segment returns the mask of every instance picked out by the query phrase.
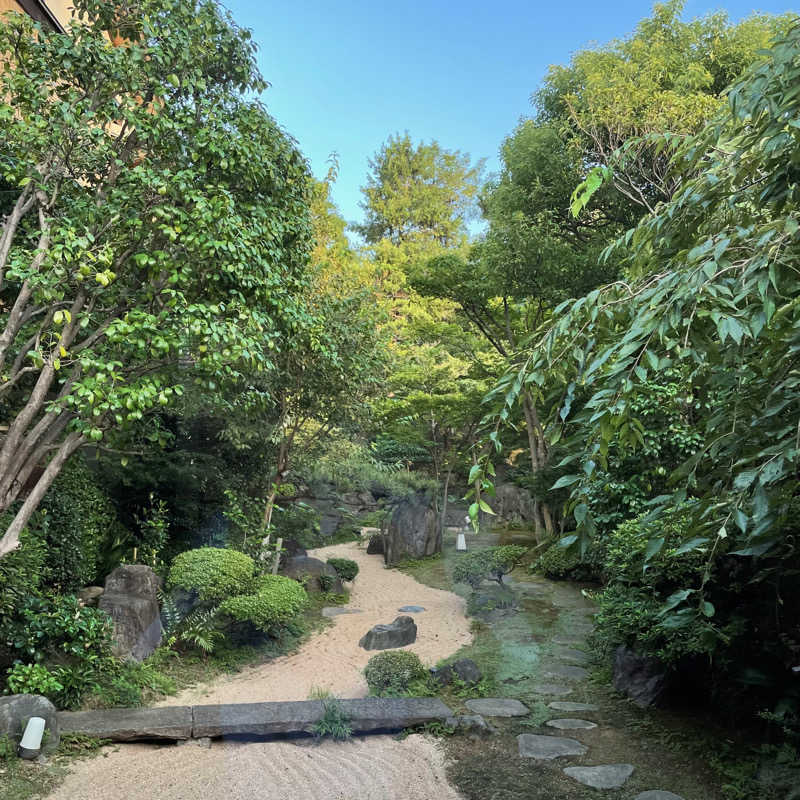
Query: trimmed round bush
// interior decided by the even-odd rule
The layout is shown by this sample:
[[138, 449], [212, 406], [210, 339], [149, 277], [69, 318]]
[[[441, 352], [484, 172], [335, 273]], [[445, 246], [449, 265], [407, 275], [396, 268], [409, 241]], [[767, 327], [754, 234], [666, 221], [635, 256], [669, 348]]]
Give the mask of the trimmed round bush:
[[466, 583], [476, 589], [486, 578], [502, 583], [503, 576], [511, 572], [519, 561], [527, 553], [527, 548], [517, 545], [505, 545], [471, 552], [459, 557], [453, 572], [453, 580], [457, 583]]
[[257, 579], [257, 591], [253, 593], [228, 598], [220, 606], [220, 611], [236, 621], [249, 623], [258, 630], [267, 633], [292, 621], [308, 604], [308, 597], [304, 588], [297, 582], [287, 577], [275, 575], [268, 575]]
[[344, 558], [328, 558], [327, 563], [335, 569], [340, 579], [347, 582], [354, 580], [359, 571], [359, 566], [355, 561]]
[[539, 558], [531, 567], [532, 571], [542, 574], [551, 579], [566, 579], [579, 564], [579, 558], [575, 550], [562, 547], [556, 542], [546, 549]]
[[372, 695], [401, 694], [409, 689], [410, 684], [417, 680], [426, 678], [427, 672], [419, 657], [414, 652], [399, 650], [382, 652], [372, 657], [366, 665], [364, 673]]
[[255, 566], [254, 560], [245, 554], [233, 550], [207, 547], [183, 552], [175, 558], [169, 572], [167, 583], [169, 589], [179, 588], [189, 591], [196, 591], [200, 599], [205, 602], [218, 602], [233, 595], [244, 594], [252, 591]]

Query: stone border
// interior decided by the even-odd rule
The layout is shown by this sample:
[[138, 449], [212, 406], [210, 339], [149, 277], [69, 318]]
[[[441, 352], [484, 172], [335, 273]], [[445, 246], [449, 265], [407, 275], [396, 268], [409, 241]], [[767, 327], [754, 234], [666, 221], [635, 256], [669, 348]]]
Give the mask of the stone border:
[[[78, 712], [59, 712], [58, 719], [62, 732], [78, 733], [118, 742], [150, 740], [170, 741], [234, 735], [264, 736], [310, 734], [324, 714], [325, 700], [278, 702], [99, 710]], [[445, 723], [454, 713], [438, 698], [361, 698], [336, 701], [345, 714], [354, 733], [395, 731], [432, 722]]]

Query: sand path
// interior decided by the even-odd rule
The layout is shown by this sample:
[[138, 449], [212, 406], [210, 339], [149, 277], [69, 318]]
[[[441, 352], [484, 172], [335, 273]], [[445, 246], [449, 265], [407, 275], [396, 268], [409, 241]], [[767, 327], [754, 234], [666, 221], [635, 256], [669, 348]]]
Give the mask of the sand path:
[[[302, 798], [316, 800], [458, 800], [459, 794], [447, 783], [442, 753], [434, 740], [414, 734], [401, 742], [386, 736], [372, 736], [340, 743], [215, 741], [210, 749], [193, 746], [128, 745], [110, 749], [101, 757], [75, 763], [64, 784], [50, 796], [51, 800], [127, 800], [131, 798], [153, 798], [159, 800], [254, 800]], [[426, 610], [414, 616], [418, 625], [418, 641], [406, 647], [430, 666], [472, 640], [461, 597], [423, 585], [401, 572], [384, 569], [381, 557], [369, 556], [355, 542], [316, 550], [309, 554], [325, 559], [334, 556], [352, 558], [361, 567], [347, 607], [362, 612], [334, 617], [332, 626], [311, 638], [298, 652], [216, 682], [187, 690], [161, 705], [226, 703], [306, 699], [313, 688], [324, 688], [343, 698], [363, 697], [368, 693], [362, 670], [373, 653], [362, 650], [357, 641], [373, 624], [391, 622], [405, 605], [423, 606]]]

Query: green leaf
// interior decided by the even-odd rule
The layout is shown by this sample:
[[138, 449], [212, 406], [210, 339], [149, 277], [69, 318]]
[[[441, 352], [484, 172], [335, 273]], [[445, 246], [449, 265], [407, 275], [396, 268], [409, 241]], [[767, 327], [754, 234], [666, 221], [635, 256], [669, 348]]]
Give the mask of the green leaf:
[[561, 477], [551, 486], [551, 490], [554, 490], [571, 486], [577, 483], [581, 480], [581, 475], [566, 475]]
[[710, 541], [708, 537], [696, 537], [683, 544], [670, 554], [673, 557], [685, 554], [693, 550], [699, 549], [702, 545], [706, 544]]
[[494, 511], [491, 508], [482, 498], [479, 502], [479, 506], [481, 510], [488, 514], [492, 515], [496, 515]]

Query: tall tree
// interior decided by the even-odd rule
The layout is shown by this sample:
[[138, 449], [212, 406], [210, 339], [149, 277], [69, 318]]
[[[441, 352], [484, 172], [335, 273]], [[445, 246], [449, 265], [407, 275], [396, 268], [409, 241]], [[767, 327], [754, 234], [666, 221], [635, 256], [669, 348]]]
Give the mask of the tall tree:
[[[0, 338], [0, 399], [5, 426], [0, 444], [0, 512], [16, 511], [0, 542], [0, 555], [14, 548], [27, 520], [70, 455], [86, 443], [113, 445], [114, 436], [179, 396], [187, 379], [201, 382], [214, 394], [221, 379], [272, 367], [285, 329], [295, 329], [302, 317], [295, 298], [302, 287], [310, 243], [307, 166], [296, 148], [252, 95], [266, 86], [257, 70], [250, 33], [237, 27], [213, 0], [76, 0], [76, 20], [67, 33], [48, 32], [22, 15], [6, 17], [0, 29], [0, 50], [14, 65], [0, 73], [0, 163], [5, 181], [17, 191], [0, 233], [0, 299], [4, 310]], [[123, 44], [110, 47], [105, 31], [115, 31]]]

